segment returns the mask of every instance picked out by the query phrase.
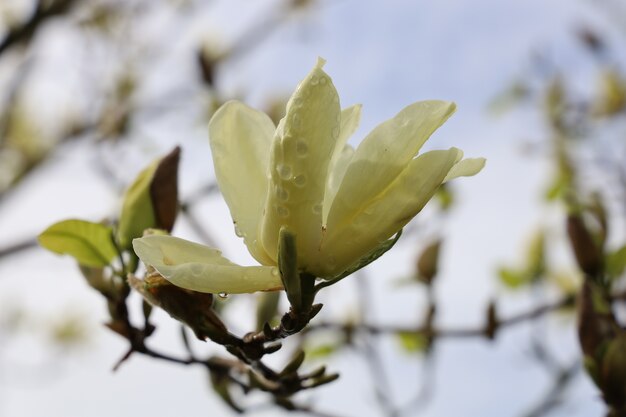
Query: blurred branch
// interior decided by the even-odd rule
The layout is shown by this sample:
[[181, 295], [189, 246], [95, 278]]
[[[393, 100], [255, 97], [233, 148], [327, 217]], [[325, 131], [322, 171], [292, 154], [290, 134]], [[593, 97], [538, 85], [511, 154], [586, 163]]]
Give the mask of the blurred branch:
[[582, 369], [580, 360], [578, 358], [569, 365], [561, 368], [554, 372], [554, 379], [552, 385], [545, 394], [531, 410], [523, 414], [523, 417], [539, 417], [547, 415], [552, 411], [563, 403], [563, 395], [572, 382], [573, 382]]
[[14, 46], [21, 44], [28, 43], [45, 21], [52, 17], [64, 14], [69, 11], [76, 2], [76, 0], [59, 0], [53, 1], [37, 0], [34, 10], [30, 17], [26, 22], [11, 29], [0, 43], [0, 56]]
[[[317, 323], [309, 326], [308, 330], [312, 331], [320, 329], [328, 329], [346, 332], [360, 331], [372, 334], [399, 333], [407, 333], [424, 334], [433, 338], [459, 338], [490, 337], [496, 333], [497, 329], [508, 328], [521, 323], [538, 319], [547, 314], [563, 308], [574, 306], [575, 298], [569, 295], [563, 297], [556, 301], [538, 306], [504, 319], [497, 319], [493, 322], [488, 322], [484, 325], [478, 327], [439, 329], [426, 325], [415, 327], [410, 326], [388, 325], [379, 325], [363, 323], [353, 324], [355, 323], [346, 324], [327, 322]], [[615, 295], [614, 299], [622, 299], [626, 296], [626, 292]]]
[[[378, 347], [377, 343], [372, 334], [366, 334], [363, 343], [363, 353], [373, 381], [376, 381], [373, 386], [379, 405], [389, 417], [396, 417], [398, 413], [391, 396], [392, 391]], [[366, 273], [362, 272], [356, 276], [354, 281], [358, 296], [358, 301], [359, 315], [364, 321], [371, 320], [375, 313], [372, 300], [370, 287]]]
[[28, 239], [20, 242], [9, 245], [4, 247], [0, 247], [0, 258], [7, 256], [9, 256], [22, 251], [36, 247], [38, 244], [36, 239]]

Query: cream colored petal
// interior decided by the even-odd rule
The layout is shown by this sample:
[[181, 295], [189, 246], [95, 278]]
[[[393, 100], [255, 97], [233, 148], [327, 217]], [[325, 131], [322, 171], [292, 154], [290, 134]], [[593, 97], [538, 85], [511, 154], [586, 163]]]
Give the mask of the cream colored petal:
[[475, 175], [481, 171], [485, 165], [486, 161], [485, 158], [469, 158], [460, 161], [454, 165], [444, 180], [444, 182], [449, 181], [458, 177], [467, 176], [471, 176]]
[[418, 213], [432, 197], [462, 153], [459, 149], [453, 148], [449, 150], [440, 150], [427, 152], [412, 160], [406, 168], [384, 192], [370, 203], [362, 207], [343, 223], [328, 227], [322, 243], [319, 260], [321, 260], [314, 272], [321, 277], [330, 278], [342, 272], [396, 233]]
[[236, 101], [230, 101], [223, 105], [212, 118], [209, 124], [209, 134], [213, 160], [218, 184], [231, 213], [238, 236], [243, 237], [249, 251], [256, 260], [265, 265], [273, 263], [271, 257], [266, 254], [258, 238], [259, 225], [265, 201], [268, 186], [267, 173], [271, 141], [275, 130], [274, 124], [267, 115]]
[[447, 120], [454, 111], [456, 107], [454, 103], [442, 101], [421, 101], [408, 106], [398, 113], [395, 117], [380, 124], [365, 138], [358, 148], [344, 177], [331, 208], [328, 219], [328, 227], [336, 223], [342, 223], [346, 218], [353, 216], [353, 212], [369, 202], [383, 192], [395, 179], [415, 156], [431, 134]]
[[351, 159], [354, 153], [354, 149], [347, 144], [348, 139], [357, 130], [360, 120], [362, 105], [355, 105], [342, 110], [341, 115], [341, 124], [339, 137], [335, 145], [335, 149], [330, 162], [328, 170], [328, 176], [324, 198], [323, 206], [322, 223], [325, 224], [327, 219], [331, 204], [337, 191]]
[[344, 109], [341, 112], [340, 134], [336, 142], [335, 149], [337, 152], [343, 149], [349, 139], [354, 133], [359, 126], [361, 115], [361, 105], [357, 104]]
[[262, 228], [263, 244], [267, 252], [275, 259], [277, 251], [279, 229], [284, 226], [297, 234], [299, 267], [305, 268], [310, 259], [315, 256], [321, 238], [322, 208], [329, 165], [340, 131], [341, 118], [338, 95], [330, 77], [322, 70], [323, 60], [319, 60], [316, 66], [299, 85], [287, 105], [286, 116], [280, 124], [272, 143], [269, 174], [270, 184], [265, 207], [265, 216]]
[[136, 253], [145, 264], [151, 266], [160, 274], [174, 285], [194, 291], [209, 293], [249, 293], [259, 291], [282, 289], [282, 284], [277, 267], [261, 266], [244, 267], [234, 264], [222, 256], [220, 251], [176, 237], [155, 235], [133, 240], [133, 247]]
[[344, 176], [354, 155], [355, 151], [353, 147], [346, 144], [341, 152], [337, 152], [334, 156], [336, 156], [333, 166], [329, 170], [329, 175], [327, 181], [326, 189], [323, 206], [323, 224], [326, 225], [330, 208]]

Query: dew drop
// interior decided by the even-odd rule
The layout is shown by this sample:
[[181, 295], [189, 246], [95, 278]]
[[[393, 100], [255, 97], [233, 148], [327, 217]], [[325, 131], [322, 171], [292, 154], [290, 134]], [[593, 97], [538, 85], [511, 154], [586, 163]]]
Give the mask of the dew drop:
[[315, 214], [320, 214], [322, 211], [322, 204], [315, 204], [312, 208], [312, 212]]
[[225, 292], [221, 292], [218, 294], [219, 298], [224, 299], [228, 298], [229, 294]]
[[287, 190], [286, 190], [282, 187], [278, 186], [277, 188], [276, 186], [276, 194], [277, 198], [283, 201], [287, 201], [289, 197], [289, 194]]
[[310, 81], [312, 85], [317, 85], [319, 82], [319, 80], [317, 76], [312, 76]]
[[278, 268], [274, 267], [271, 270], [271, 274], [276, 277], [279, 276], [279, 272]]
[[306, 179], [305, 175], [301, 174], [294, 178], [294, 182], [296, 186], [301, 187], [303, 187], [306, 183]]
[[296, 153], [301, 157], [305, 157], [308, 153], [308, 146], [305, 140], [301, 138], [296, 141]]
[[296, 97], [295, 99], [294, 97], [293, 104], [294, 106], [299, 107], [302, 105], [302, 99], [298, 97]]
[[327, 78], [325, 77], [320, 77], [319, 82], [320, 84], [325, 85], [327, 82]]
[[280, 164], [277, 166], [277, 170], [278, 174], [282, 179], [287, 180], [291, 178], [291, 167], [287, 165]]
[[278, 206], [277, 209], [276, 209], [279, 216], [285, 218], [283, 217], [288, 217], [289, 213], [289, 211], [286, 207], [280, 206]]

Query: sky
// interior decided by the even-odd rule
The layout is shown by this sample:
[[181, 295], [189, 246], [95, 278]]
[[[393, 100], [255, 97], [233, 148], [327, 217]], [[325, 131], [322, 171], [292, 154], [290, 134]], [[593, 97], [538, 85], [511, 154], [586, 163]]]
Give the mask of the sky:
[[[363, 119], [352, 142], [356, 144], [368, 131], [414, 101], [429, 99], [455, 100], [458, 111], [428, 142], [428, 150], [460, 146], [468, 157], [485, 156], [489, 162], [481, 175], [456, 182], [459, 204], [448, 221], [444, 265], [435, 293], [442, 306], [438, 321], [443, 326], [470, 326], [482, 323], [486, 304], [494, 296], [504, 297], [503, 312], [516, 312], [536, 302], [530, 296], [506, 294], [496, 283], [496, 266], [518, 259], [520, 247], [537, 225], [555, 215], [540, 205], [542, 181], [549, 169], [547, 161], [523, 154], [524, 141], [542, 139], [542, 127], [536, 113], [522, 110], [498, 117], [487, 110], [492, 99], [528, 69], [532, 54], [543, 47], [567, 64], [575, 65], [581, 58], [570, 52], [572, 33], [581, 23], [600, 23], [613, 38], [621, 33], [589, 0], [503, 1], [495, 0], [389, 1], [327, 0], [311, 14], [294, 16], [274, 31], [253, 53], [217, 69], [225, 95], [247, 90], [246, 102], [258, 106], [277, 92], [288, 94], [321, 56], [327, 60], [325, 68], [337, 87], [343, 106], [363, 103]], [[207, 378], [198, 368], [174, 366], [135, 356], [115, 374], [109, 369], [125, 350], [124, 342], [100, 326], [107, 316], [101, 299], [84, 284], [71, 261], [36, 249], [0, 262], [0, 303], [24, 305], [45, 324], [61, 314], [77, 314], [95, 329], [87, 345], [67, 356], [38, 336], [0, 344], [0, 416], [124, 416], [145, 415], [228, 416], [229, 410], [209, 392]], [[421, 416], [516, 416], [541, 398], [551, 380], [529, 357], [528, 342], [533, 326], [527, 325], [503, 333], [497, 340], [443, 341], [437, 349], [434, 374], [428, 374], [434, 396], [420, 411]], [[90, 166], [102, 155], [86, 144], [68, 146], [28, 180], [0, 208], [0, 248], [17, 238], [33, 236], [52, 222], [71, 217], [95, 219], [108, 215], [118, 205], [117, 193]], [[199, 37], [218, 32], [228, 42], [276, 1], [213, 1], [182, 28], [182, 18], [155, 15], [146, 26], [146, 37], [158, 37], [164, 31], [175, 33], [164, 47], [172, 50], [154, 68], [141, 99], [147, 101], [166, 88], [174, 70], [181, 79], [193, 69], [175, 66]], [[143, 163], [177, 143], [183, 146], [181, 189], [188, 194], [213, 175], [204, 125], [188, 128], [203, 100], [195, 96], [193, 102], [181, 104], [181, 120], [156, 120], [124, 155], [112, 149], [104, 157], [138, 163], [119, 167], [122, 172], [137, 172]], [[425, 297], [418, 291], [397, 289], [391, 281], [409, 274], [417, 243], [410, 236], [358, 278], [333, 287], [323, 314], [354, 314], [350, 306], [359, 279], [367, 279], [376, 297], [375, 309], [379, 322], [410, 322]], [[341, 372], [341, 380], [307, 396], [321, 409], [347, 416], [379, 416], [368, 372], [361, 356], [349, 350], [330, 359], [329, 368]], [[410, 400], [425, 372], [420, 361], [399, 353], [395, 340], [381, 340], [380, 346], [392, 383], [394, 398], [402, 403]], [[235, 262], [252, 262], [240, 240], [235, 237], [226, 205], [217, 195], [197, 207], [226, 255]], [[568, 405], [552, 415], [582, 416], [601, 415], [603, 407], [591, 383], [580, 377], [570, 390]], [[546, 336], [564, 364], [579, 355], [571, 319], [556, 317], [548, 319]], [[153, 341], [171, 352], [182, 351], [175, 326], [159, 312], [160, 329]], [[184, 222], [175, 231], [178, 236], [198, 239]], [[52, 101], [57, 91], [49, 80], [40, 87]], [[70, 41], [57, 44], [48, 54], [63, 56]], [[186, 125], [185, 138], [178, 134], [180, 125]], [[268, 411], [257, 415], [279, 415]]]

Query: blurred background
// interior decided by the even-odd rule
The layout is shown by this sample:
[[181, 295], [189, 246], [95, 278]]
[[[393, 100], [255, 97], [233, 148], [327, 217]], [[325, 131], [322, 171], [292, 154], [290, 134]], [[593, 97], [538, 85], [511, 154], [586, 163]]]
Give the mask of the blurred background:
[[[563, 193], [575, 184], [582, 196], [600, 196], [610, 219], [609, 245], [619, 250], [626, 224], [626, 149], [626, 6], [618, 0], [432, 1], [282, 0], [0, 0], [0, 416], [125, 416], [144, 415], [229, 416], [236, 412], [215, 393], [205, 370], [134, 355], [115, 372], [111, 369], [127, 349], [126, 341], [103, 326], [107, 319], [106, 303], [85, 281], [72, 259], [53, 255], [36, 246], [35, 237], [51, 223], [71, 217], [96, 221], [117, 216], [123, 190], [146, 164], [180, 144], [182, 149], [179, 185], [183, 208], [174, 235], [217, 246], [234, 262], [254, 264], [234, 230], [228, 210], [215, 186], [206, 126], [212, 113], [226, 100], [237, 98], [280, 119], [288, 96], [321, 55], [339, 93], [342, 107], [363, 103], [362, 123], [350, 143], [357, 144], [372, 128], [415, 100], [436, 99], [456, 101], [459, 110], [427, 143], [428, 150], [459, 146], [468, 157], [487, 157], [487, 166], [478, 176], [453, 182], [411, 223], [397, 246], [374, 264], [321, 294], [325, 306], [317, 321], [343, 324], [336, 329], [317, 329], [286, 345], [274, 360], [281, 364], [297, 343], [309, 353], [305, 367], [323, 364], [342, 375], [338, 381], [298, 396], [304, 404], [314, 404], [318, 416], [601, 416], [606, 411], [599, 393], [582, 368], [571, 297], [581, 282], [565, 237]], [[255, 296], [232, 296], [216, 300], [234, 330], [242, 334], [254, 326]], [[158, 310], [153, 317], [158, 330], [149, 343], [168, 353], [185, 352], [177, 322]], [[445, 330], [435, 339], [395, 331], [358, 332], [358, 324], [431, 326]], [[236, 392], [234, 401], [253, 415], [283, 415], [258, 392], [246, 397]], [[550, 308], [512, 324], [489, 329], [490, 317], [510, 318], [545, 305]], [[196, 352], [226, 354], [221, 347], [199, 342], [192, 344]], [[439, 249], [436, 272], [426, 273], [423, 259]]]

